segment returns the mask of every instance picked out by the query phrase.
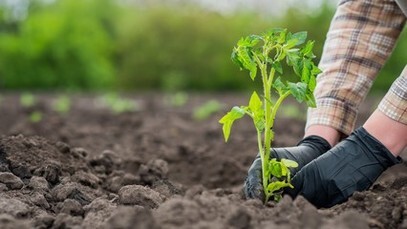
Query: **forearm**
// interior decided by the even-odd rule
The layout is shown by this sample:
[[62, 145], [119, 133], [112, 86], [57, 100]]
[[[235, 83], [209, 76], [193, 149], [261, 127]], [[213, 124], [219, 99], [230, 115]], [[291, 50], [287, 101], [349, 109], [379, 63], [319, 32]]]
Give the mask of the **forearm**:
[[318, 83], [315, 92], [317, 107], [309, 109], [308, 115], [307, 128], [313, 125], [325, 125], [337, 130], [346, 135], [350, 134], [354, 127], [359, 105], [364, 99], [379, 71], [389, 56], [400, 33], [405, 23], [405, 17], [394, 1], [360, 1], [344, 1], [340, 3], [328, 33], [321, 61], [319, 67], [324, 71], [318, 78]]

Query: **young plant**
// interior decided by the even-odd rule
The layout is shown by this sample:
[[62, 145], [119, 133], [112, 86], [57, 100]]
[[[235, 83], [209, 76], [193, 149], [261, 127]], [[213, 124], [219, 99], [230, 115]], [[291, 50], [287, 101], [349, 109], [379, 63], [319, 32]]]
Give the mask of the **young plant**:
[[213, 114], [217, 112], [221, 109], [222, 105], [218, 101], [214, 100], [209, 100], [209, 101], [194, 109], [193, 116], [194, 119], [197, 120], [203, 120], [207, 119]]
[[[316, 75], [321, 72], [312, 60], [315, 57], [312, 51], [314, 45], [314, 41], [310, 41], [306, 42], [307, 32], [290, 33], [285, 29], [273, 29], [261, 35], [251, 35], [240, 39], [233, 51], [231, 58], [241, 69], [247, 69], [250, 73], [250, 77], [254, 82], [260, 70], [259, 76], [263, 87], [263, 92], [260, 97], [254, 90], [247, 106], [235, 106], [219, 121], [223, 126], [223, 133], [226, 142], [229, 138], [232, 125], [234, 121], [241, 118], [246, 115], [252, 118], [257, 132], [258, 147], [262, 163], [262, 180], [266, 203], [271, 197], [277, 202], [281, 197], [283, 188], [289, 187], [293, 188], [291, 181], [291, 174], [289, 168], [294, 168], [299, 165], [295, 162], [290, 160], [284, 159], [278, 162], [271, 150], [271, 146], [274, 139], [273, 127], [277, 111], [284, 100], [291, 95], [300, 103], [304, 101], [311, 107], [316, 107], [313, 92], [316, 85]], [[300, 79], [292, 83], [286, 80], [286, 75], [283, 76], [283, 63], [285, 62], [286, 67], [292, 68], [294, 73]]]
[[29, 115], [29, 119], [31, 123], [37, 123], [41, 121], [43, 117], [42, 112], [38, 111], [34, 111]]
[[52, 106], [54, 111], [58, 112], [60, 114], [64, 115], [68, 113], [71, 107], [71, 101], [69, 97], [67, 96], [60, 96], [53, 102]]
[[185, 105], [188, 101], [189, 98], [187, 93], [183, 92], [176, 92], [175, 94], [171, 94], [167, 101], [168, 101], [169, 104], [174, 107], [181, 107]]
[[130, 99], [125, 99], [114, 93], [110, 93], [105, 95], [102, 99], [103, 102], [116, 114], [120, 114], [126, 112], [132, 112], [138, 110], [138, 104], [134, 101]]
[[26, 107], [24, 108], [29, 108], [34, 106], [36, 104], [36, 100], [35, 96], [29, 93], [25, 93], [20, 96], [20, 102], [21, 106]]

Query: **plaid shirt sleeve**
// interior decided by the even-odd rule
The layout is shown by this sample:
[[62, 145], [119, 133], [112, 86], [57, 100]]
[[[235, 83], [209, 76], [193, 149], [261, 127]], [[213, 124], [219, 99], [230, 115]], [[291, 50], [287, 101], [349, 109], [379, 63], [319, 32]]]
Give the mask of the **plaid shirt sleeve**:
[[[364, 100], [377, 74], [384, 64], [394, 47], [396, 41], [404, 26], [406, 18], [394, 0], [341, 0], [328, 32], [321, 61], [319, 66], [323, 71], [317, 78], [318, 83], [315, 92], [317, 108], [309, 108], [306, 128], [316, 124], [330, 126], [348, 135], [353, 131], [360, 103]], [[378, 108], [393, 119], [407, 123], [406, 110], [407, 69], [402, 76], [397, 79]]]

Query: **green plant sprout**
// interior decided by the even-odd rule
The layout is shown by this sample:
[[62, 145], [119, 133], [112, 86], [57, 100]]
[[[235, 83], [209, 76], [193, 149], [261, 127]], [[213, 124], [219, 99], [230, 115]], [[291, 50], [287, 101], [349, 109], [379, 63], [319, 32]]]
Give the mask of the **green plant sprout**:
[[168, 102], [169, 102], [171, 106], [176, 107], [181, 107], [185, 105], [188, 101], [188, 94], [184, 92], [178, 92], [169, 96]]
[[204, 120], [208, 118], [213, 114], [219, 111], [222, 107], [222, 106], [218, 101], [214, 100], [211, 100], [194, 109], [193, 116], [194, 119], [197, 120]]
[[52, 106], [53, 110], [61, 114], [67, 114], [69, 111], [71, 107], [71, 102], [70, 97], [62, 95], [64, 96], [60, 96], [53, 102]]
[[30, 122], [33, 123], [37, 123], [41, 121], [43, 116], [42, 114], [43, 113], [39, 111], [35, 111], [31, 113], [29, 117]]
[[35, 105], [36, 101], [36, 100], [35, 96], [29, 93], [25, 93], [20, 96], [20, 103], [23, 107], [28, 108], [33, 107]]
[[[290, 33], [285, 29], [273, 29], [261, 35], [251, 35], [240, 39], [233, 50], [231, 58], [241, 69], [247, 69], [250, 73], [250, 78], [255, 81], [259, 69], [263, 88], [263, 93], [261, 97], [254, 91], [251, 96], [248, 106], [235, 106], [223, 117], [219, 121], [223, 126], [223, 133], [226, 142], [230, 135], [231, 128], [235, 120], [239, 119], [246, 115], [252, 118], [257, 132], [258, 147], [262, 163], [262, 180], [266, 203], [272, 196], [275, 201], [280, 201], [283, 188], [290, 187], [292, 189], [290, 168], [294, 168], [299, 165], [294, 161], [283, 159], [279, 162], [271, 152], [271, 146], [274, 139], [273, 127], [277, 111], [284, 100], [291, 94], [300, 103], [304, 101], [311, 107], [316, 107], [313, 91], [316, 85], [316, 75], [321, 72], [312, 60], [315, 56], [312, 51], [314, 45], [314, 41], [310, 41], [306, 42], [307, 32]], [[282, 80], [283, 72], [283, 62], [285, 62], [287, 67], [291, 67], [295, 75], [299, 77], [299, 82], [290, 82]], [[272, 88], [274, 88], [274, 92], [272, 97]]]
[[138, 104], [134, 101], [129, 99], [121, 98], [121, 97], [114, 93], [109, 93], [102, 98], [102, 101], [114, 112], [112, 113], [119, 114], [125, 112], [129, 112], [138, 110]]

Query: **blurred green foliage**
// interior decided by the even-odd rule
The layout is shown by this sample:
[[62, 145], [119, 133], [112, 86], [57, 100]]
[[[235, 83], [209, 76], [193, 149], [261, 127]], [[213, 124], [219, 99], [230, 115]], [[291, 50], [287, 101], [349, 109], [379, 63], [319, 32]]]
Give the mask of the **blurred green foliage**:
[[[202, 9], [195, 5], [183, 4], [172, 7], [167, 4], [145, 6], [113, 0], [61, 0], [51, 1], [31, 0], [26, 19], [6, 19], [7, 10], [0, 6], [0, 89], [36, 89], [97, 90], [101, 89], [138, 90], [156, 89], [172, 92], [190, 90], [248, 90], [248, 78], [230, 60], [232, 47], [240, 37], [253, 33], [258, 33], [273, 27], [283, 27], [293, 31], [308, 31], [310, 39], [316, 40], [315, 52], [318, 57], [321, 55], [323, 43], [334, 11], [327, 3], [309, 13], [302, 9], [291, 8], [282, 17], [269, 17], [251, 12], [239, 12], [226, 15]], [[406, 33], [399, 43], [392, 57], [377, 80], [376, 89], [385, 90], [399, 74], [404, 65], [405, 53], [407, 46]]]
[[104, 21], [113, 22], [114, 13], [108, 8], [109, 0], [78, 1], [62, 0], [49, 5], [35, 1], [31, 4], [27, 18], [23, 21], [1, 24], [0, 37], [0, 71], [2, 87], [12, 89], [24, 89], [28, 88], [43, 89], [59, 88], [76, 89], [106, 88], [114, 83], [114, 67], [112, 60], [114, 48], [108, 25], [103, 23]]
[[195, 108], [193, 112], [193, 118], [196, 120], [203, 120], [208, 119], [211, 115], [216, 113], [220, 111], [222, 107], [222, 104], [215, 100], [210, 100], [206, 102], [198, 107]]

